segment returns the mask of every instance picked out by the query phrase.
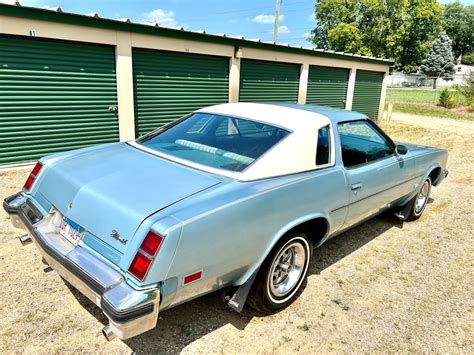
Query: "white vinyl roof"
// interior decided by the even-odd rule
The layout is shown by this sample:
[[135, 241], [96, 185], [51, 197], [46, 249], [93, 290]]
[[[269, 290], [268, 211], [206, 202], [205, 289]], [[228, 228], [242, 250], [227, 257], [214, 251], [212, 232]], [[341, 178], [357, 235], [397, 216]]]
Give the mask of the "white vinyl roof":
[[128, 142], [133, 146], [164, 158], [204, 171], [242, 181], [250, 181], [278, 176], [287, 175], [317, 169], [316, 163], [316, 153], [318, 130], [323, 127], [330, 125], [331, 129], [331, 136], [330, 163], [325, 166], [333, 165], [335, 160], [334, 133], [329, 118], [319, 113], [273, 104], [251, 103], [232, 103], [212, 106], [201, 109], [195, 112], [203, 112], [237, 117], [257, 121], [262, 123], [276, 126], [288, 130], [289, 134], [244, 170], [240, 172], [235, 172], [223, 169], [214, 168], [193, 162], [150, 149], [136, 142]]
[[232, 103], [228, 104], [221, 104], [200, 109], [196, 112], [203, 112], [234, 116], [259, 121], [268, 124], [281, 127], [294, 132], [300, 130], [314, 129], [316, 130], [330, 123], [330, 119], [327, 117], [318, 113], [295, 108], [277, 105], [269, 103]]

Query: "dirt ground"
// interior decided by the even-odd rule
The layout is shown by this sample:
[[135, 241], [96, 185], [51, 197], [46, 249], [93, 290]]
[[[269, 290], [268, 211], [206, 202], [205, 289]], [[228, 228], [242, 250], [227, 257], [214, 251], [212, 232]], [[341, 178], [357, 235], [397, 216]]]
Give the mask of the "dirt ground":
[[[34, 246], [21, 247], [17, 238], [23, 231], [12, 228], [3, 209], [0, 216], [0, 352], [67, 352], [142, 353], [149, 352], [172, 353], [199, 353], [388, 352], [429, 352], [474, 353], [474, 256], [473, 219], [474, 123], [394, 114], [392, 122], [381, 124], [397, 140], [448, 148], [450, 175], [441, 186], [433, 190], [431, 202], [422, 218], [418, 222], [402, 223], [390, 215], [382, 215], [335, 238], [316, 250], [306, 289], [295, 303], [285, 310], [272, 316], [260, 317], [247, 307], [242, 314], [231, 313], [222, 305], [218, 294], [212, 294], [162, 313], [156, 329], [127, 341], [114, 340], [108, 343], [100, 333], [106, 320], [99, 310], [76, 292], [72, 293], [55, 272], [44, 272], [40, 257]], [[17, 191], [26, 179], [27, 171], [0, 173], [0, 197], [5, 197]]]

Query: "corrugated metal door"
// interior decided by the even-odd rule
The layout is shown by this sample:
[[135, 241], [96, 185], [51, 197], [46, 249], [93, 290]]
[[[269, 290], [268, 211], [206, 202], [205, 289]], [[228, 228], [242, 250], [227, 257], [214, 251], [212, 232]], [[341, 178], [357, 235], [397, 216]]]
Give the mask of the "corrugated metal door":
[[367, 115], [370, 119], [377, 119], [378, 116], [382, 87], [384, 73], [367, 71], [357, 70], [352, 109], [354, 111], [360, 112]]
[[194, 54], [142, 49], [133, 49], [133, 63], [134, 79], [136, 131], [138, 135], [146, 133], [169, 122], [179, 118], [197, 109], [210, 105], [228, 102], [229, 78], [229, 58]]
[[347, 92], [349, 73], [348, 69], [317, 66], [310, 66], [309, 72], [306, 103], [311, 104], [324, 105], [344, 109], [345, 105]]
[[298, 98], [300, 69], [301, 65], [276, 62], [262, 61], [242, 59], [241, 63], [240, 78], [240, 94], [239, 101], [244, 102], [273, 101], [297, 102]]
[[117, 105], [114, 47], [31, 38], [0, 37], [0, 164], [7, 164], [32, 161], [48, 154], [83, 147], [95, 144], [118, 141], [119, 134], [117, 113], [109, 111], [109, 107]]

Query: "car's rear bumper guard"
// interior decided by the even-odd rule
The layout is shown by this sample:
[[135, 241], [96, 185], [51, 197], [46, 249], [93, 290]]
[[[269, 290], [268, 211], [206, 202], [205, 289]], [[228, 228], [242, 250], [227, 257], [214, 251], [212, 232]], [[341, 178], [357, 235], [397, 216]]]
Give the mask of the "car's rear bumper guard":
[[117, 337], [125, 339], [141, 334], [155, 327], [159, 311], [160, 293], [159, 288], [137, 290], [128, 285], [120, 273], [111, 266], [102, 261], [81, 247], [75, 247], [60, 236], [52, 222], [53, 214], [43, 215], [27, 195], [19, 193], [5, 199], [3, 203], [4, 210], [10, 215], [14, 226], [24, 228], [28, 231], [47, 263], [65, 279], [102, 309], [110, 322], [110, 328]]

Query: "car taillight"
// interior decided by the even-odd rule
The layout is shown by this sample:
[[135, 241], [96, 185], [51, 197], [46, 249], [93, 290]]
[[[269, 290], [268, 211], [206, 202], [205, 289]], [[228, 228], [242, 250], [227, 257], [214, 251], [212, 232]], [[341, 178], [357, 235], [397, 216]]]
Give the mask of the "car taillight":
[[151, 260], [146, 257], [146, 256], [139, 252], [137, 252], [130, 266], [128, 271], [139, 280], [143, 281], [148, 270], [151, 264]]
[[128, 271], [136, 278], [140, 281], [143, 281], [164, 239], [162, 236], [151, 231], [149, 231], [141, 244], [139, 249], [136, 254], [132, 262], [129, 267]]
[[39, 162], [35, 165], [35, 166], [31, 172], [24, 185], [24, 190], [29, 191], [35, 181], [43, 166], [43, 164]]

